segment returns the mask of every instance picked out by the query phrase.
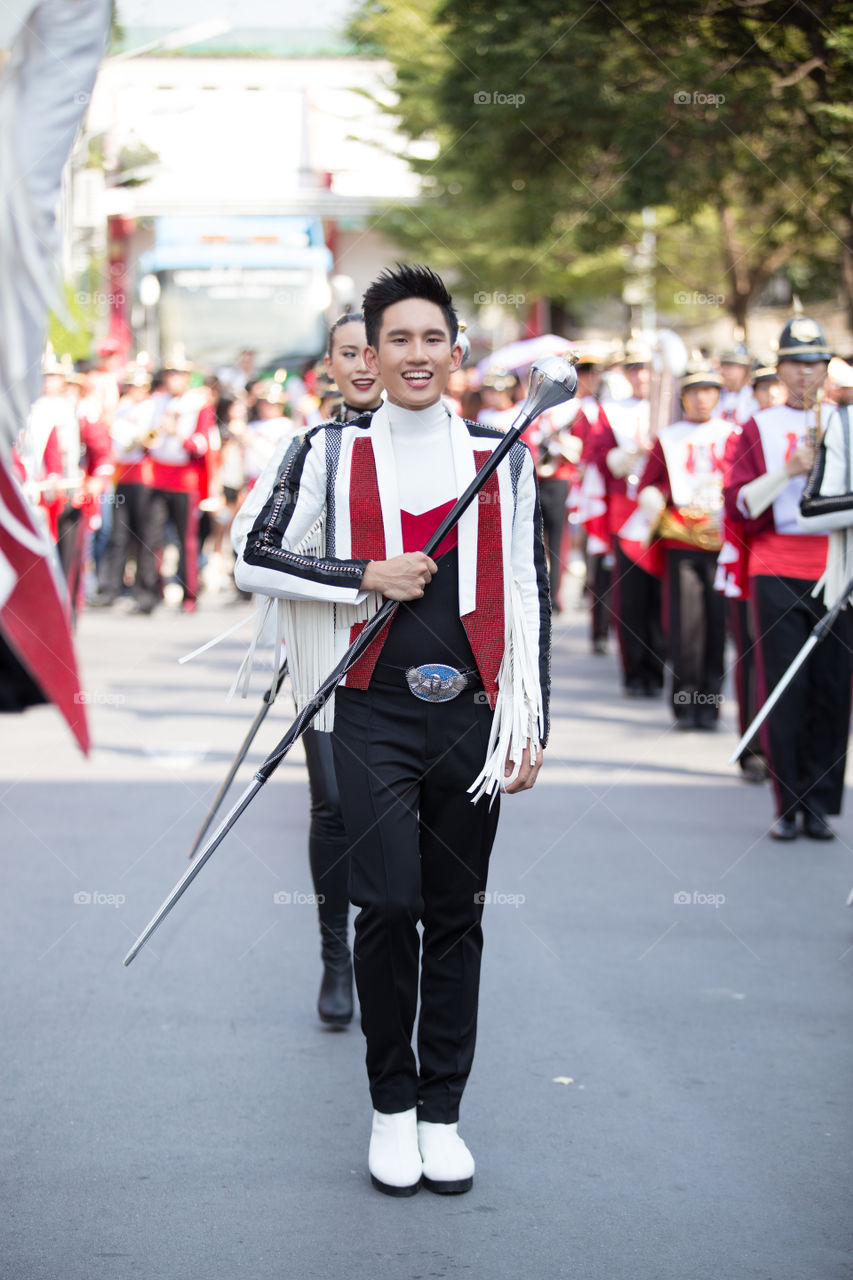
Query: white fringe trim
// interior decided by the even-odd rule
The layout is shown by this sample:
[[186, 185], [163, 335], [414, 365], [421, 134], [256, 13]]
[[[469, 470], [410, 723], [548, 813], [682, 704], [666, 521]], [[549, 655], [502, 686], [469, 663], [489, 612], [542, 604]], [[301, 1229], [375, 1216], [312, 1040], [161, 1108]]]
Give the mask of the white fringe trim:
[[[525, 749], [529, 744], [531, 764], [536, 761], [544, 734], [544, 717], [538, 668], [528, 640], [522, 596], [517, 582], [513, 580], [510, 593], [506, 644], [498, 676], [498, 692], [485, 765], [468, 790], [474, 804], [484, 795], [490, 795], [492, 804], [498, 791], [518, 777]], [[507, 759], [512, 760], [513, 768], [510, 776], [504, 776]]]
[[[381, 608], [382, 596], [371, 592], [362, 603], [355, 605], [266, 597], [258, 607], [254, 632], [250, 645], [228, 695], [229, 701], [239, 687], [242, 697], [246, 697], [258, 647], [263, 647], [272, 641], [274, 648], [274, 670], [271, 688], [274, 694], [281, 666], [282, 654], [286, 655], [292, 691], [298, 712], [308, 703], [336, 665], [335, 629], [348, 629], [353, 625], [367, 620]], [[325, 513], [292, 550], [300, 554], [319, 557], [325, 554]], [[321, 732], [331, 732], [334, 726], [334, 693], [313, 719], [312, 727]]]
[[[827, 562], [825, 571], [814, 587], [812, 594], [815, 598], [822, 596], [827, 608], [831, 607], [839, 597], [853, 574], [853, 528], [832, 531], [829, 535]], [[844, 604], [853, 604], [853, 593]]]
[[184, 664], [194, 659], [218, 644], [225, 639], [229, 637], [244, 626], [250, 619], [252, 615], [248, 614], [246, 616], [218, 635], [189, 653], [181, 657], [177, 660], [179, 664]]

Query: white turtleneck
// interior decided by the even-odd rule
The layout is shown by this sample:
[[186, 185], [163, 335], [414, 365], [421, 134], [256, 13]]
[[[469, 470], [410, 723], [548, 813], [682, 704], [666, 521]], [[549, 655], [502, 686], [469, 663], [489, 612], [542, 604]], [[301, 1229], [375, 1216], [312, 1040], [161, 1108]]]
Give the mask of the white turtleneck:
[[449, 412], [443, 402], [439, 402], [422, 410], [411, 410], [386, 402], [396, 468], [399, 497], [401, 509], [413, 515], [422, 514], [458, 497], [451, 444]]

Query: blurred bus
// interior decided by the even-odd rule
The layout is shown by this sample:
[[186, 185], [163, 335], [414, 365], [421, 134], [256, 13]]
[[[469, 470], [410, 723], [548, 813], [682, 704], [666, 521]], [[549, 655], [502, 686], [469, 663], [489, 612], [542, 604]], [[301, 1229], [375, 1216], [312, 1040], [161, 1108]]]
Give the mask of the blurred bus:
[[283, 366], [293, 368], [323, 352], [326, 333], [326, 313], [331, 303], [330, 276], [333, 256], [324, 241], [321, 218], [293, 215], [271, 216], [236, 215], [204, 216], [168, 215], [154, 219], [154, 245], [139, 256], [138, 294], [144, 310], [144, 326], [136, 341], [160, 361], [182, 348], [195, 364], [214, 368], [231, 364], [241, 349], [255, 350], [258, 367]]

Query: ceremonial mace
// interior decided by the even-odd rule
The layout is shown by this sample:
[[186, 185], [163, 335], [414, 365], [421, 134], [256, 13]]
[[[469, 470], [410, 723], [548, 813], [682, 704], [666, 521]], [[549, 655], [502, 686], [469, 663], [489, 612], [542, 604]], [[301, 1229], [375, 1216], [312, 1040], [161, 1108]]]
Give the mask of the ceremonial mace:
[[[129, 965], [192, 882], [259, 790], [274, 772], [294, 744], [325, 704], [346, 673], [395, 614], [399, 601], [387, 600], [366, 624], [340, 661], [299, 714], [273, 751], [260, 766], [251, 783], [198, 854], [124, 958], [124, 966]], [[533, 420], [546, 410], [573, 398], [577, 385], [577, 375], [571, 364], [558, 356], [547, 356], [536, 362], [531, 369], [528, 394], [516, 420], [472, 481], [425, 545], [423, 553], [431, 556], [458, 521], [509, 451]]]

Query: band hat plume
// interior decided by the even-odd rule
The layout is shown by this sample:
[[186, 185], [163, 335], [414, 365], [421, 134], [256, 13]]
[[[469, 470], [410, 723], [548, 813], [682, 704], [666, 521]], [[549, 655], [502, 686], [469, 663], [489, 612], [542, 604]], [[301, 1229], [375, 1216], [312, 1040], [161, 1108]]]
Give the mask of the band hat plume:
[[780, 336], [777, 357], [777, 361], [788, 360], [804, 363], [816, 363], [829, 360], [833, 357], [821, 328], [816, 321], [804, 316], [795, 316], [785, 326]]
[[839, 357], [834, 357], [829, 361], [828, 375], [838, 388], [846, 390], [853, 388], [853, 367], [845, 361]]

